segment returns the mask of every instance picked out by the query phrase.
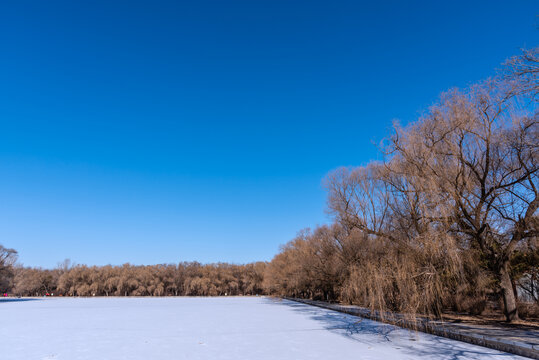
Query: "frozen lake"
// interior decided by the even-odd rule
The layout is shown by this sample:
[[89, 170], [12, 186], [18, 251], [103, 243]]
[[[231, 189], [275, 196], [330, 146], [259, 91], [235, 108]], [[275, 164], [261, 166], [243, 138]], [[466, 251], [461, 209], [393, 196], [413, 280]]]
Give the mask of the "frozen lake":
[[448, 339], [410, 331], [303, 304], [260, 297], [222, 297], [218, 298], [52, 298], [32, 300], [19, 299], [0, 301], [0, 358], [7, 360], [59, 359], [64, 360], [99, 359], [159, 360], [164, 359], [325, 359], [525, 359], [516, 356]]

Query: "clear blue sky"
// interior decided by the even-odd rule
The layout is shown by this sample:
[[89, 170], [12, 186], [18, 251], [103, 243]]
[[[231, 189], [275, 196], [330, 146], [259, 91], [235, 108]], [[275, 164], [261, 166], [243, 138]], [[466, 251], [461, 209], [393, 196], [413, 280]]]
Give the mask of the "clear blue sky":
[[92, 265], [172, 263], [184, 260], [242, 262], [268, 260], [301, 229], [329, 222], [321, 180], [328, 171], [342, 165], [360, 165], [378, 157], [374, 144], [386, 135], [393, 119], [412, 120], [447, 88], [464, 85], [490, 75], [506, 58], [519, 52], [519, 48], [537, 46], [538, 1], [368, 1], [246, 1], [64, 1], [15, 1], [3, 3], [0, 22], [0, 244], [17, 249], [24, 265], [52, 267], [65, 258]]

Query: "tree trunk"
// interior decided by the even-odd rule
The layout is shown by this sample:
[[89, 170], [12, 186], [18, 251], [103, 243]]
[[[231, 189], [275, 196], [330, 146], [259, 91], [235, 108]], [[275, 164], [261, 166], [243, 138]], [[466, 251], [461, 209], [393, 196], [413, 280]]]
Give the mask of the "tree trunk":
[[502, 292], [504, 304], [504, 313], [507, 323], [519, 319], [516, 298], [514, 293], [512, 284], [508, 269], [508, 264], [504, 263], [501, 267], [499, 271], [500, 285]]

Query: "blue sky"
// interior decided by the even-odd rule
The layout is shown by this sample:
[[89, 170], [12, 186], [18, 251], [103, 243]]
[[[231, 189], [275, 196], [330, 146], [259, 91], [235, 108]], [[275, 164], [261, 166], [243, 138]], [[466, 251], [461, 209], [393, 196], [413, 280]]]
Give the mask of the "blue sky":
[[65, 258], [88, 264], [147, 264], [197, 260], [203, 262], [246, 262], [269, 259], [301, 229], [331, 221], [325, 213], [325, 194], [320, 182], [327, 172], [341, 165], [361, 165], [379, 157], [374, 144], [387, 135], [393, 120], [412, 121], [435, 100], [440, 92], [454, 86], [461, 87], [492, 74], [506, 58], [518, 53], [520, 48], [537, 46], [539, 6], [536, 1], [451, 1], [332, 2], [272, 1], [86, 1], [17, 1], [3, 4], [0, 18], [0, 244], [17, 249], [24, 265], [52, 267]]

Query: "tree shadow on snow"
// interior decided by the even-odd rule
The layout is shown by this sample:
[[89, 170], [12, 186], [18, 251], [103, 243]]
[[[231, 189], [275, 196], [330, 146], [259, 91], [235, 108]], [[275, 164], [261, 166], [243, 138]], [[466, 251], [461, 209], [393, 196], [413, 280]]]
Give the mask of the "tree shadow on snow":
[[42, 299], [32, 298], [0, 298], [0, 303], [7, 303], [16, 302], [33, 301], [39, 301]]
[[285, 306], [320, 323], [324, 329], [370, 346], [374, 349], [381, 346], [390, 346], [417, 358], [431, 358], [452, 360], [475, 359], [501, 359], [518, 358], [516, 355], [505, 353], [458, 341], [433, 335], [416, 332], [391, 325], [351, 315], [292, 301], [268, 299], [268, 303], [281, 306]]

